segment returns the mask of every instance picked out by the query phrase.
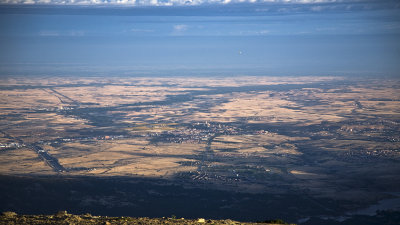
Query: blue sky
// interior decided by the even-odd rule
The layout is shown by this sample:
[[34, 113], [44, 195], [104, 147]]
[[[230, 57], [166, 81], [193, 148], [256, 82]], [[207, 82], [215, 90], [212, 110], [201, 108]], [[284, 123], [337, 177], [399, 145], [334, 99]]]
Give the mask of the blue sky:
[[0, 6], [0, 75], [28, 74], [43, 74], [47, 75], [100, 73], [114, 75], [194, 75], [198, 74], [249, 75], [382, 75], [398, 76], [400, 69], [400, 1], [379, 1], [291, 0], [245, 1], [193, 0], [123, 1], [101, 0], [92, 1], [80, 0], [71, 1], [57, 0], [2, 0]]

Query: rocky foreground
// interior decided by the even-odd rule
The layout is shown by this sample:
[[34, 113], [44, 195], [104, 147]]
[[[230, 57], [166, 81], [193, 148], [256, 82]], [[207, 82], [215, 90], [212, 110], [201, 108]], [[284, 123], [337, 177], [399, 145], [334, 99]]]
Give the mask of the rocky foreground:
[[65, 210], [52, 215], [19, 215], [13, 212], [4, 212], [0, 217], [0, 224], [14, 225], [27, 224], [48, 225], [52, 224], [71, 225], [90, 225], [94, 224], [111, 225], [123, 225], [136, 224], [140, 225], [173, 224], [185, 224], [189, 225], [193, 224], [199, 225], [203, 224], [226, 225], [236, 225], [241, 224], [248, 225], [255, 224], [259, 225], [264, 224], [270, 225], [279, 224], [288, 224], [280, 220], [274, 220], [254, 223], [250, 222], [239, 222], [231, 220], [207, 220], [203, 218], [193, 219], [176, 218], [173, 216], [170, 218], [149, 218], [117, 217], [97, 216], [93, 216], [89, 214], [81, 215], [68, 214]]

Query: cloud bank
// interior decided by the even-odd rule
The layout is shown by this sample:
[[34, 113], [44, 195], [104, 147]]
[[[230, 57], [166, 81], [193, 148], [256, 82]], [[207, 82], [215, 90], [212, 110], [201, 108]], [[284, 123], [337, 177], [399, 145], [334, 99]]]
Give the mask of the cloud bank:
[[222, 5], [236, 3], [247, 3], [270, 4], [313, 4], [354, 3], [370, 3], [375, 2], [378, 4], [386, 1], [360, 0], [0, 0], [0, 4], [23, 4], [50, 5], [116, 5], [139, 6], [177, 6], [194, 5], [192, 6], [201, 5], [214, 5], [212, 4]]

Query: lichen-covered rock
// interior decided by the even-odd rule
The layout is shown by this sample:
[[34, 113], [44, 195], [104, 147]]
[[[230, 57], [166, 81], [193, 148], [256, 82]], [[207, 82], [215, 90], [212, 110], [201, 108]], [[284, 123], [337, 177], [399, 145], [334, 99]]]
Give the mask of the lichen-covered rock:
[[157, 218], [153, 218], [143, 217], [139, 218], [127, 217], [117, 217], [95, 216], [89, 214], [81, 215], [77, 215], [69, 214], [65, 211], [61, 211], [53, 215], [18, 215], [13, 212], [4, 212], [0, 218], [0, 225], [17, 225], [21, 224], [38, 225], [73, 225], [97, 225], [99, 224], [108, 225], [158, 225], [162, 224], [169, 225], [190, 225], [209, 224], [218, 225], [227, 224], [231, 225], [236, 224], [250, 225], [273, 224], [271, 223], [251, 223], [239, 222], [231, 220], [206, 220], [202, 218], [198, 219], [187, 219]]
[[13, 217], [17, 216], [17, 213], [9, 211], [5, 212], [4, 212], [1, 214], [5, 217]]
[[68, 215], [67, 211], [60, 211], [56, 213], [55, 216], [57, 217], [61, 217], [68, 216]]

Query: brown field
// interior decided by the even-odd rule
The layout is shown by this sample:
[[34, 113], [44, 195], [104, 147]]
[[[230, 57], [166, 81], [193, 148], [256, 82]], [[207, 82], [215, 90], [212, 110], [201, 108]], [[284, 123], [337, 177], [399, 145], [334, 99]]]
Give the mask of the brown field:
[[[253, 191], [280, 190], [279, 185], [288, 185], [295, 189], [309, 190], [320, 196], [335, 196], [339, 190], [346, 194], [339, 198], [350, 197], [362, 177], [362, 184], [379, 181], [372, 189], [385, 186], [385, 190], [395, 190], [392, 183], [399, 183], [399, 138], [400, 102], [399, 80], [353, 80], [341, 77], [279, 77], [151, 78], [19, 78], [3, 78], [0, 87], [0, 144], [17, 143], [24, 144], [28, 147], [2, 148], [0, 154], [0, 174], [57, 174], [29, 145], [35, 145], [41, 147], [57, 160], [66, 170], [59, 174], [71, 176], [80, 175], [90, 176], [155, 177], [167, 179], [179, 179], [188, 184], [210, 183], [219, 188]], [[368, 196], [371, 190], [364, 189], [359, 191]], [[289, 89], [284, 85], [297, 85]]]
[[1, 153], [0, 162], [1, 165], [0, 169], [0, 173], [6, 175], [23, 175], [21, 174], [28, 175], [41, 175], [56, 174], [47, 164], [38, 158], [36, 153], [26, 148], [22, 148], [17, 150], [11, 151], [5, 151]]

